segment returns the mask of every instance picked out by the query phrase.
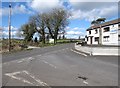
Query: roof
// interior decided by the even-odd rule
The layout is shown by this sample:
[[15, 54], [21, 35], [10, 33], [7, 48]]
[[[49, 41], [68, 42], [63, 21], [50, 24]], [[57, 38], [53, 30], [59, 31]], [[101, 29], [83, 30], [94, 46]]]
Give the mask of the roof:
[[92, 30], [98, 28], [100, 28], [100, 26], [103, 27], [108, 26], [114, 24], [120, 23], [120, 18], [110, 21], [100, 24], [93, 26], [91, 26], [91, 27], [87, 29], [87, 31]]

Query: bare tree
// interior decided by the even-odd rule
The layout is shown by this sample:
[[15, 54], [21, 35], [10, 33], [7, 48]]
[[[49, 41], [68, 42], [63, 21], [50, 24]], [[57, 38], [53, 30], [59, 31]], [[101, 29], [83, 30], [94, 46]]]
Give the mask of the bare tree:
[[68, 20], [69, 15], [66, 10], [60, 8], [58, 9], [53, 9], [53, 11], [52, 12], [48, 14], [44, 14], [45, 21], [44, 19], [47, 29], [48, 27], [49, 33], [52, 39], [53, 37], [54, 40], [54, 44], [58, 43], [57, 42], [57, 38], [59, 33], [57, 32], [64, 31], [64, 29], [68, 24], [69, 23]]
[[[60, 31], [61, 32], [63, 31], [64, 33], [64, 29], [68, 24], [69, 23], [68, 20], [69, 15], [67, 11], [63, 9], [59, 9], [61, 8], [57, 9], [53, 9], [53, 11], [48, 13], [44, 13], [35, 15], [30, 17], [29, 22], [29, 24], [25, 24], [22, 28], [24, 33], [25, 39], [27, 39], [29, 41], [35, 32], [38, 32], [41, 36], [42, 43], [45, 44], [45, 34], [49, 34], [52, 39], [54, 39], [54, 44], [58, 43], [57, 42], [57, 38]], [[48, 33], [46, 33], [46, 29], [48, 29], [48, 31], [47, 31]], [[29, 32], [30, 30], [30, 34]], [[25, 29], [27, 30], [24, 30]]]
[[45, 44], [45, 28], [46, 28], [44, 20], [46, 20], [44, 18], [44, 14], [37, 14], [37, 15], [30, 17], [30, 23], [32, 23], [33, 24], [35, 28], [34, 29], [41, 35], [42, 43]]

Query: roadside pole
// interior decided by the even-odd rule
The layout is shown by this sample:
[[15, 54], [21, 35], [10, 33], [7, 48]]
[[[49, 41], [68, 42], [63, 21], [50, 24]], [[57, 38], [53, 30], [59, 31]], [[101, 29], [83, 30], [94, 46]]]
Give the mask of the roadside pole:
[[9, 19], [8, 23], [9, 27], [9, 53], [11, 50], [11, 4], [9, 4]]
[[99, 45], [102, 45], [102, 32], [101, 25], [100, 23], [99, 35]]

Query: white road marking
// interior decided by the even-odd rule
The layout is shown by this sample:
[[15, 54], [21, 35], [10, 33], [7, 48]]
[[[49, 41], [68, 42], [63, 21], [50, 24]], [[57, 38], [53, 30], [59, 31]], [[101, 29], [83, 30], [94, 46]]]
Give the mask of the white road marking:
[[82, 82], [87, 85], [88, 85], [88, 82], [84, 81]]
[[86, 54], [75, 51], [76, 50], [71, 49], [71, 51], [84, 56], [88, 56]]
[[17, 60], [15, 60], [8, 62], [3, 63], [4, 66], [4, 64], [17, 63], [21, 63], [25, 61], [28, 62], [35, 59], [36, 58], [30, 57], [26, 58]]
[[17, 63], [22, 63], [24, 61], [20, 60], [22, 61], [18, 61]]
[[35, 85], [38, 86], [48, 86], [50, 88], [48, 84], [44, 82], [43, 82], [39, 79], [37, 78], [33, 75], [27, 71], [26, 70], [22, 70], [24, 71], [20, 71], [11, 73], [6, 73], [5, 75], [17, 80], [21, 81], [25, 83], [27, 83], [33, 85], [35, 84], [33, 83], [32, 83], [29, 81], [21, 77], [17, 77], [16, 75], [25, 73], [27, 75], [31, 78], [35, 80], [39, 85]]
[[27, 83], [32, 85], [34, 84], [25, 79], [20, 77], [16, 77], [15, 75], [22, 73], [20, 72], [15, 72], [13, 73], [6, 73], [5, 75], [17, 80], [22, 81], [22, 82]]
[[30, 61], [28, 60], [34, 60], [36, 58], [30, 57], [26, 60]]
[[41, 55], [36, 55], [39, 56], [43, 56]]
[[49, 86], [47, 83], [43, 82], [39, 79], [37, 78], [33, 75], [27, 71], [22, 71], [28, 75], [41, 85], [44, 86]]
[[47, 64], [56, 69], [57, 67], [52, 64], [51, 64], [44, 60], [42, 60], [43, 62]]

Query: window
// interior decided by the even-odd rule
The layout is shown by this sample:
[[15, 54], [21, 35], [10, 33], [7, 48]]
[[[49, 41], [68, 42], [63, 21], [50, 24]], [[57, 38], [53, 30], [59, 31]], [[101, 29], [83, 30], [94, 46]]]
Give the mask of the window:
[[104, 36], [103, 39], [104, 42], [108, 42], [109, 40], [109, 36]]
[[104, 27], [104, 32], [106, 32], [110, 31], [110, 27], [106, 27], [105, 29]]
[[98, 41], [99, 41], [99, 37], [95, 37], [95, 42]]
[[88, 42], [88, 37], [86, 37], [86, 38]]
[[91, 34], [91, 31], [89, 31], [89, 34]]
[[120, 24], [118, 24], [118, 30], [120, 30]]
[[95, 28], [95, 34], [99, 33], [98, 32], [97, 28], [96, 30]]
[[120, 41], [120, 35], [118, 35], [118, 41]]

